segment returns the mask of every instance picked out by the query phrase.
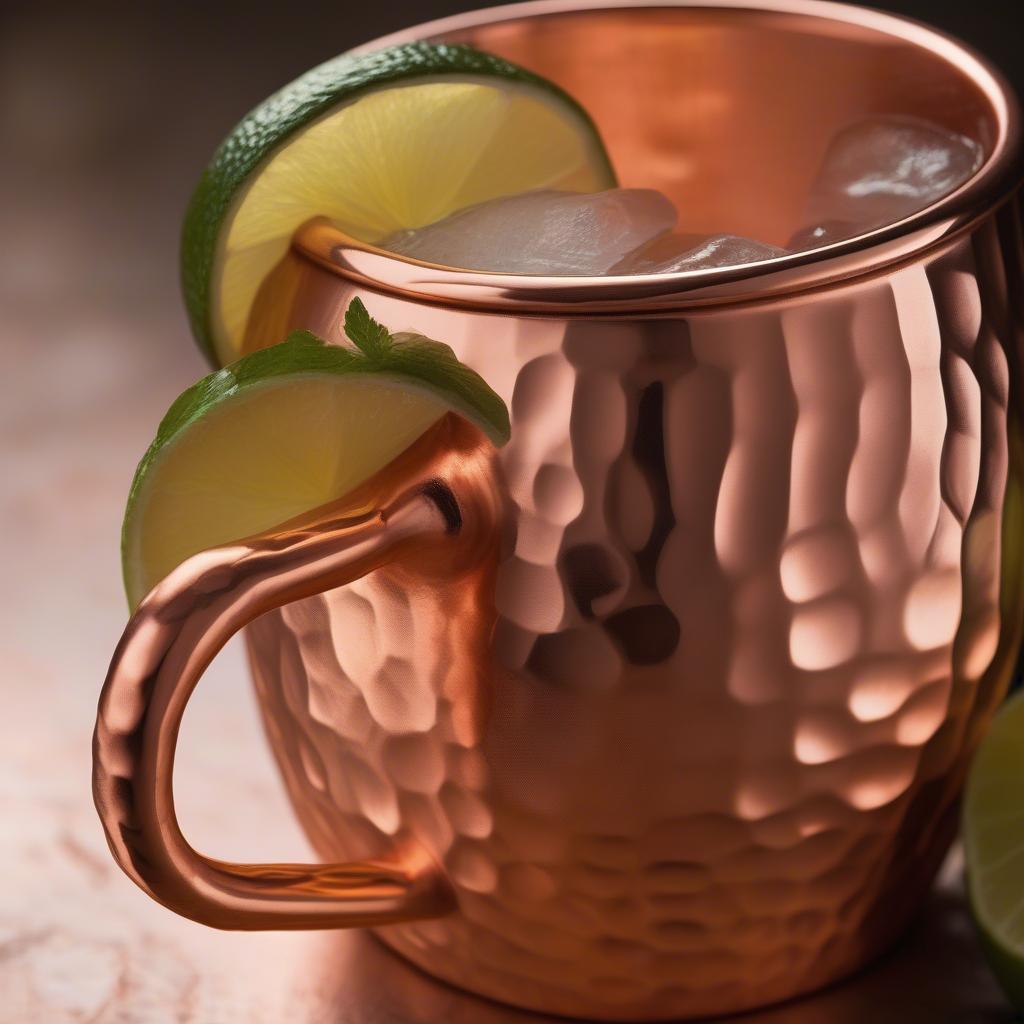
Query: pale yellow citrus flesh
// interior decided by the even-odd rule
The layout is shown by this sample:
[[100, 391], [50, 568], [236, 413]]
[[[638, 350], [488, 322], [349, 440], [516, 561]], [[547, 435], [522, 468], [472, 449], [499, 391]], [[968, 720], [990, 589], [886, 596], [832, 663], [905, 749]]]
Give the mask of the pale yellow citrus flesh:
[[366, 374], [343, 377], [314, 373], [270, 380], [222, 401], [177, 434], [155, 457], [129, 510], [125, 528], [126, 583], [132, 607], [164, 576], [193, 553], [263, 531], [348, 493], [396, 457], [444, 414], [448, 406], [431, 394]]
[[364, 93], [307, 125], [259, 166], [227, 215], [213, 272], [213, 328], [218, 357], [227, 364], [240, 353], [248, 316], [258, 287], [286, 251], [293, 231], [312, 217], [326, 216], [348, 234], [373, 243], [397, 230], [422, 226], [477, 202], [530, 189], [599, 190], [615, 184], [599, 142], [591, 131], [582, 130], [578, 113], [547, 90], [512, 80], [448, 76], [440, 80], [384, 87]]

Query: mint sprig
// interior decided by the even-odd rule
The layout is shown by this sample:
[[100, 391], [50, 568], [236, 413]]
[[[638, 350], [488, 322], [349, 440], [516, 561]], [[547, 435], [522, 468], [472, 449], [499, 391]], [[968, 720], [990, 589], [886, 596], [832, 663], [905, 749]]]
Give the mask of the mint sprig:
[[408, 386], [431, 391], [457, 412], [478, 425], [498, 447], [504, 445], [510, 438], [510, 421], [506, 405], [481, 376], [460, 361], [449, 346], [414, 332], [392, 333], [370, 315], [362, 301], [357, 297], [352, 299], [344, 315], [344, 332], [356, 347], [356, 351], [330, 345], [309, 331], [294, 331], [279, 348], [285, 361], [290, 361], [286, 346], [305, 349], [301, 360], [311, 369], [324, 369], [333, 372], [356, 372], [377, 373], [404, 380]]
[[391, 350], [393, 339], [390, 331], [371, 316], [362, 301], [357, 297], [352, 299], [344, 317], [344, 331], [348, 337], [365, 356], [374, 361], [384, 361]]
[[460, 361], [449, 346], [414, 332], [393, 333], [372, 318], [359, 298], [352, 299], [344, 317], [344, 331], [356, 348], [333, 345], [309, 330], [293, 330], [283, 343], [254, 352], [201, 381], [180, 396], [161, 425], [159, 439], [178, 429], [183, 421], [191, 417], [197, 401], [205, 402], [214, 393], [242, 388], [271, 377], [294, 372], [325, 372], [335, 374], [368, 374], [385, 376], [413, 389], [429, 391], [449, 407], [481, 428], [496, 446], [501, 447], [510, 439], [510, 420], [506, 404], [478, 373]]

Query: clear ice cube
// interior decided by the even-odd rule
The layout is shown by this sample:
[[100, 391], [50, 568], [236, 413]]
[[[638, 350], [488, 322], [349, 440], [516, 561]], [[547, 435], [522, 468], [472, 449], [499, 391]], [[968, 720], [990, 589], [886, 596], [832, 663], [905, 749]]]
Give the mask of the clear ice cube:
[[854, 236], [864, 229], [854, 222], [846, 220], [828, 220], [801, 228], [790, 237], [787, 243], [791, 251], [796, 252], [816, 248]]
[[656, 274], [691, 271], [741, 265], [787, 255], [788, 250], [740, 236], [721, 234], [709, 237], [673, 234], [656, 241], [629, 255], [613, 268], [612, 273], [621, 275], [630, 274]]
[[544, 190], [503, 197], [468, 207], [430, 225], [416, 229], [396, 232], [378, 244], [382, 248], [427, 262], [458, 268], [517, 274], [561, 276], [593, 276], [605, 274], [627, 254], [674, 228], [678, 214], [669, 198], [651, 189], [615, 189], [597, 193], [581, 194]]
[[834, 137], [826, 153], [805, 207], [804, 225], [789, 242], [793, 248], [808, 248], [851, 236], [902, 219], [942, 197], [966, 180], [981, 165], [982, 149], [975, 141], [923, 120], [901, 116], [871, 116], [846, 127]]

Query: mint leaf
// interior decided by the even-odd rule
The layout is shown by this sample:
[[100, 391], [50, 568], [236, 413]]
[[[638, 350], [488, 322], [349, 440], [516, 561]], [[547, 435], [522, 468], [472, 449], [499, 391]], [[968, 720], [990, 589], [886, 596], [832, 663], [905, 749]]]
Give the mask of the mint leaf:
[[508, 410], [502, 398], [494, 392], [480, 375], [460, 361], [448, 345], [411, 332], [403, 332], [393, 336], [393, 345], [388, 367], [395, 376], [401, 375], [410, 381], [430, 389], [455, 411], [480, 427], [497, 447], [503, 446], [510, 439], [510, 424]]
[[454, 411], [475, 423], [498, 448], [507, 443], [510, 436], [509, 413], [503, 400], [481, 376], [460, 361], [449, 346], [413, 332], [393, 333], [370, 316], [361, 300], [353, 298], [344, 315], [344, 331], [359, 351], [329, 344], [310, 331], [293, 331], [284, 343], [254, 352], [192, 388], [188, 395], [213, 383], [214, 390], [228, 386], [238, 387], [262, 380], [269, 376], [296, 371], [342, 374], [382, 374], [407, 386], [429, 391]]
[[354, 297], [344, 315], [344, 331], [349, 338], [370, 360], [379, 361], [386, 357], [392, 345], [392, 337], [388, 329], [371, 317], [362, 301]]

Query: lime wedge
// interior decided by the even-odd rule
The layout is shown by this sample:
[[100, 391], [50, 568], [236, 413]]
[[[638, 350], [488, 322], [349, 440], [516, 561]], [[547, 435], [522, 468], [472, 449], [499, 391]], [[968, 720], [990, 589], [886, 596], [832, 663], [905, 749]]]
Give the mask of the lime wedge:
[[286, 251], [292, 233], [309, 218], [327, 216], [351, 236], [373, 243], [400, 229], [424, 226], [468, 205], [503, 195], [539, 188], [587, 192], [613, 187], [616, 181], [597, 130], [584, 110], [557, 86], [510, 63], [465, 46], [412, 43], [368, 54], [344, 55], [316, 68], [269, 98], [244, 118], [218, 149], [197, 187], [185, 219], [182, 243], [182, 281], [195, 338], [218, 366], [230, 362], [240, 354], [252, 303], [261, 282]]
[[393, 460], [449, 410], [474, 422], [497, 445], [507, 441], [509, 426], [505, 404], [477, 374], [459, 362], [447, 346], [415, 334], [392, 334], [371, 319], [360, 301], [354, 300], [346, 317], [346, 330], [359, 350], [330, 346], [308, 332], [295, 332], [286, 342], [254, 353], [192, 385], [172, 405], [138, 467], [129, 494], [122, 531], [122, 562], [128, 601], [133, 608], [154, 585], [191, 554], [265, 530], [346, 494]]
[[971, 767], [965, 794], [963, 818], [968, 887], [972, 909], [990, 964], [1016, 1009], [1024, 1012], [1024, 693], [1019, 693], [1006, 702], [982, 744]]

